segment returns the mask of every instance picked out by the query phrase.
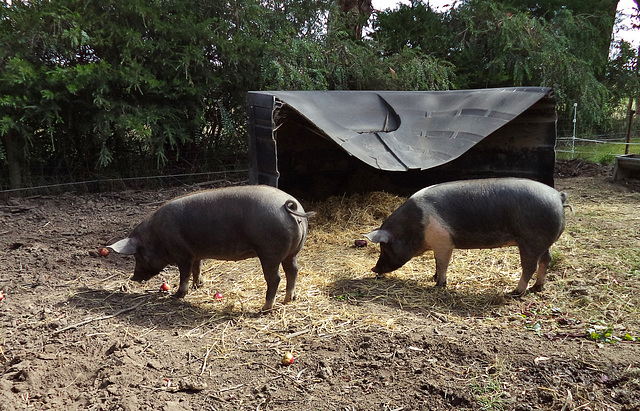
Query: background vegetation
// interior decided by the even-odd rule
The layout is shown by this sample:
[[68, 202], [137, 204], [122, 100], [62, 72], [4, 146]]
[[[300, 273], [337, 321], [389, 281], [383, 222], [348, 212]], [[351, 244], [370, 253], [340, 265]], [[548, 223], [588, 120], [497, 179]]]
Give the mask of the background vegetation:
[[638, 96], [637, 52], [626, 43], [617, 43], [609, 54], [617, 0], [594, 0], [584, 1], [468, 0], [444, 14], [431, 10], [424, 2], [416, 1], [392, 11], [374, 12], [369, 1], [329, 0], [230, 0], [225, 2], [201, 0], [52, 0], [16, 0], [0, 4], [0, 189], [109, 177], [124, 178], [164, 173], [203, 172], [247, 164], [245, 93], [250, 90], [296, 89], [301, 90], [430, 90], [517, 86], [551, 86], [557, 91], [560, 134], [572, 128], [573, 104], [578, 102], [581, 133], [604, 133], [625, 115], [629, 100]]

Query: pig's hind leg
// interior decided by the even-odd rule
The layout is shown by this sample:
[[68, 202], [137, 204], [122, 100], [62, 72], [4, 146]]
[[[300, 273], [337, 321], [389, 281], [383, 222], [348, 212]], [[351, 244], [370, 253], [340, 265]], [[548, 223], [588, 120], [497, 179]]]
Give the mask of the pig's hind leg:
[[265, 312], [271, 310], [273, 306], [280, 281], [281, 279], [279, 271], [280, 261], [275, 261], [267, 260], [261, 257], [260, 259], [263, 272], [265, 280], [267, 284], [266, 299], [265, 304], [261, 311]]
[[[522, 270], [522, 274], [515, 290], [509, 293], [510, 296], [523, 296], [527, 288], [530, 280], [538, 268], [538, 262], [542, 257], [542, 253], [531, 248], [519, 246]], [[536, 283], [540, 282], [544, 283], [544, 275], [540, 281], [539, 277]]]
[[292, 255], [294, 256], [289, 256], [284, 259], [282, 263], [283, 269], [285, 273], [286, 281], [286, 293], [284, 301], [286, 303], [290, 302], [296, 299], [296, 284], [298, 272], [297, 254]]
[[545, 282], [547, 269], [551, 262], [552, 258], [551, 253], [549, 248], [540, 256], [539, 260], [535, 284], [531, 288], [531, 292], [537, 292], [542, 291]]

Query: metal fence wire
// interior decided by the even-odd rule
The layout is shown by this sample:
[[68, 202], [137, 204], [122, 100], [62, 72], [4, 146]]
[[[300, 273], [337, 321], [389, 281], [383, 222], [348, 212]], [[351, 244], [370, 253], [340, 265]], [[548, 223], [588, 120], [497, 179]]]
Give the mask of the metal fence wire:
[[241, 182], [248, 181], [249, 169], [229, 169], [221, 171], [203, 172], [197, 173], [163, 174], [141, 177], [97, 179], [33, 186], [16, 189], [10, 189], [0, 190], [0, 199], [14, 196], [22, 196], [53, 194], [69, 191], [86, 192], [102, 192], [138, 188], [170, 187], [182, 184], [198, 187], [210, 186], [227, 182]]
[[569, 119], [566, 118], [558, 119], [557, 126], [556, 153], [567, 153], [571, 154], [571, 158], [580, 157], [587, 155], [593, 151], [589, 149], [594, 145], [606, 145], [610, 148], [610, 152], [604, 152], [600, 155], [605, 155], [614, 156], [629, 153], [640, 152], [639, 146], [640, 130], [640, 119], [634, 118], [629, 119], [628, 112], [626, 117], [612, 121], [610, 129], [605, 131], [597, 132], [581, 130], [578, 104], [574, 102], [573, 118]]
[[[142, 188], [159, 188], [180, 185], [206, 186], [229, 181], [240, 182], [248, 180], [249, 172], [246, 161], [235, 161], [227, 166], [215, 165], [213, 160], [200, 157], [199, 161], [181, 168], [175, 168], [171, 171], [153, 173], [140, 170], [140, 174], [134, 176], [121, 174], [115, 169], [105, 176], [83, 175], [74, 176], [72, 172], [62, 175], [44, 168], [33, 167], [29, 172], [30, 178], [25, 188], [11, 189], [8, 186], [8, 177], [5, 166], [0, 171], [0, 198], [55, 194], [68, 191], [81, 192], [100, 192]], [[628, 117], [613, 121], [609, 130], [597, 133], [581, 130], [579, 107], [574, 103], [573, 118], [558, 118], [556, 130], [556, 153], [563, 153], [562, 158], [584, 158], [597, 145], [607, 145], [608, 152], [599, 154], [608, 157], [612, 161], [615, 156], [624, 154], [627, 146], [629, 153], [640, 154], [640, 118], [634, 118], [630, 128]], [[139, 163], [130, 167], [145, 168], [146, 164]], [[238, 158], [245, 159], [244, 149], [242, 154], [236, 151]], [[206, 153], [200, 153], [201, 156], [207, 157]]]

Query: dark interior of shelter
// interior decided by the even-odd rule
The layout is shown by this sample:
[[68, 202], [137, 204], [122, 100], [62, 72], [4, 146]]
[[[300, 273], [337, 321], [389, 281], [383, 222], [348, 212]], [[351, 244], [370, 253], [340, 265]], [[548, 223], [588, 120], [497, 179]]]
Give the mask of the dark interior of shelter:
[[[253, 117], [254, 134], [272, 137], [263, 144], [254, 142], [251, 146], [252, 154], [252, 183], [275, 185], [293, 195], [306, 200], [318, 200], [334, 195], [341, 195], [360, 192], [383, 191], [401, 195], [409, 195], [422, 188], [437, 183], [455, 180], [495, 177], [525, 177], [553, 186], [553, 177], [555, 157], [555, 101], [548, 90], [544, 96], [500, 127], [482, 138], [456, 158], [442, 160], [440, 165], [426, 168], [409, 168], [402, 170], [386, 170], [366, 163], [336, 143], [342, 141], [331, 137], [294, 107], [287, 104], [286, 96], [281, 100], [276, 97], [269, 122], [262, 121], [264, 129], [255, 133], [257, 119]], [[458, 144], [454, 138], [439, 140], [443, 153], [447, 150], [446, 144]], [[421, 132], [428, 140], [429, 130]], [[480, 119], [487, 115], [480, 111]], [[402, 110], [397, 114], [402, 121]], [[465, 109], [458, 109], [458, 115]], [[393, 153], [393, 146], [387, 149]], [[263, 115], [270, 110], [262, 110]], [[374, 132], [378, 136], [384, 132]]]

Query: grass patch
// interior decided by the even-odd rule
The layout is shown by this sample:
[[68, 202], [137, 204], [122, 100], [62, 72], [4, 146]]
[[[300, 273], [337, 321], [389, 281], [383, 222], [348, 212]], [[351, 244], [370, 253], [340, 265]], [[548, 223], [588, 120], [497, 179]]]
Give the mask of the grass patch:
[[[625, 144], [619, 142], [613, 143], [581, 143], [575, 146], [574, 152], [572, 157], [570, 145], [556, 147], [556, 158], [559, 160], [570, 160], [576, 158], [583, 159], [592, 162], [603, 164], [614, 164], [616, 156], [625, 154]], [[629, 154], [640, 153], [640, 146], [636, 145], [632, 145], [629, 150]], [[634, 144], [640, 144], [640, 139], [636, 138], [630, 141]]]

